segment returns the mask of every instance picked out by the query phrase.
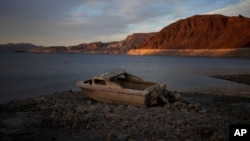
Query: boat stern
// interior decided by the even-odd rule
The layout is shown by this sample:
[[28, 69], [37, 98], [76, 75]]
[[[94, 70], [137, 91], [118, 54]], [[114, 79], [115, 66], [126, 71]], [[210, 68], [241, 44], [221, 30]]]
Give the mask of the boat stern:
[[161, 83], [157, 83], [157, 84], [152, 86], [147, 89], [146, 88], [147, 93], [145, 101], [145, 104], [148, 106], [154, 105], [159, 103], [158, 102], [161, 94], [162, 95], [163, 94], [165, 89], [166, 89], [166, 84]]

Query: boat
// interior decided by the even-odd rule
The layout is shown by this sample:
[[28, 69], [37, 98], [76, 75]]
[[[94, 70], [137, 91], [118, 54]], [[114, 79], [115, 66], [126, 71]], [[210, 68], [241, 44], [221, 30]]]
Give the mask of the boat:
[[154, 105], [159, 103], [159, 100], [167, 102], [166, 88], [166, 84], [146, 81], [139, 77], [131, 74], [126, 71], [127, 70], [121, 69], [115, 69], [93, 77], [90, 79], [77, 81], [76, 84], [82, 91], [86, 96], [94, 100], [107, 103], [122, 104], [147, 107]]

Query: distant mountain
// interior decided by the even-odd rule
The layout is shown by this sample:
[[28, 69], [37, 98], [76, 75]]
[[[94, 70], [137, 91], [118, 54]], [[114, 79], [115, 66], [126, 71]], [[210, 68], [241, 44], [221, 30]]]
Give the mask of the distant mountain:
[[66, 46], [50, 46], [52, 47], [37, 46], [32, 44], [26, 43], [12, 44], [12, 43], [0, 45], [0, 51], [5, 52], [29, 52], [44, 53], [48, 53], [69, 52], [74, 52], [93, 53], [97, 53], [118, 54], [124, 54], [130, 49], [141, 44], [146, 41], [149, 37], [153, 36], [156, 33], [134, 33], [134, 34], [127, 36], [126, 40], [109, 42], [105, 43], [101, 42], [84, 43], [74, 46], [64, 47]]
[[141, 45], [134, 48], [141, 49], [199, 49], [218, 49], [237, 48], [241, 48], [250, 47], [250, 19], [242, 16], [234, 17], [229, 17], [221, 15], [198, 15], [185, 19], [180, 20], [167, 26], [160, 31]]
[[83, 43], [78, 45], [66, 47], [65, 46], [49, 47], [40, 47], [30, 44], [12, 44], [0, 45], [0, 51], [10, 51], [8, 50], [16, 51], [39, 52], [47, 53], [66, 52], [100, 53], [119, 54], [142, 55], [170, 55], [205, 56], [219, 56], [242, 57], [250, 57], [250, 18], [244, 17], [240, 15], [236, 17], [229, 17], [221, 15], [196, 15], [188, 18], [179, 20], [167, 26], [160, 31], [155, 33], [135, 33], [128, 36], [125, 40], [119, 41], [107, 42], [105, 43], [101, 42]]
[[10, 43], [8, 44], [0, 44], [0, 52], [14, 52], [12, 51], [21, 52], [25, 52], [33, 49], [37, 47], [38, 46], [28, 43], [20, 43], [16, 44]]
[[30, 52], [43, 53], [52, 53], [67, 52], [68, 51], [67, 47], [63, 46], [52, 46], [50, 47], [37, 47], [29, 50], [26, 52]]
[[93, 53], [97, 53], [116, 54], [124, 54], [130, 49], [141, 44], [146, 41], [149, 37], [153, 36], [156, 33], [134, 33], [134, 34], [127, 36], [126, 40], [109, 42], [105, 43], [101, 42], [83, 43], [75, 46], [63, 47], [65, 46], [55, 47], [40, 47], [31, 49], [30, 52], [41, 52], [45, 53], [64, 52], [76, 52]]
[[134, 34], [127, 36], [127, 38], [125, 40], [113, 42], [104, 43], [100, 42], [95, 42], [87, 44], [82, 44], [75, 46], [73, 46], [69, 47], [71, 51], [75, 52], [79, 52], [96, 53], [104, 53], [121, 54], [125, 54], [128, 50], [145, 42], [148, 38], [152, 37], [155, 33], [134, 33]]

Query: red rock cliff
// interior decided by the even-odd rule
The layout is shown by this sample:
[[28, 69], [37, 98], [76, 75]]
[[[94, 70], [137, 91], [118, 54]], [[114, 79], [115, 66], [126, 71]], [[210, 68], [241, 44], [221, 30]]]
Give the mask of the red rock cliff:
[[167, 26], [150, 38], [145, 42], [139, 46], [135, 47], [137, 49], [218, 49], [239, 48], [250, 47], [250, 18], [247, 18], [240, 15], [236, 17], [229, 17], [221, 15], [197, 15], [184, 19], [180, 20], [174, 23]]

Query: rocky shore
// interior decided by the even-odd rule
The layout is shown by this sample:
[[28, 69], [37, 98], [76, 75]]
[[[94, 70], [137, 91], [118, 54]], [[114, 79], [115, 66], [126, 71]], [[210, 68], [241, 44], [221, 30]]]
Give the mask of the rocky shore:
[[224, 95], [205, 94], [199, 93], [170, 92], [173, 94], [178, 93], [182, 96], [182, 100], [171, 104], [161, 105], [157, 105], [150, 107], [138, 107], [127, 105], [114, 105], [93, 101], [79, 91], [69, 91], [59, 92], [49, 95], [40, 96], [19, 101], [12, 101], [8, 103], [0, 105], [0, 141], [19, 140], [23, 141], [30, 140], [62, 141], [70, 140], [111, 141], [149, 141], [153, 140], [162, 141], [166, 140], [171, 141], [196, 141], [200, 140], [209, 141], [225, 141], [229, 140], [229, 124], [250, 124], [250, 116], [249, 112], [250, 104], [250, 98]]

